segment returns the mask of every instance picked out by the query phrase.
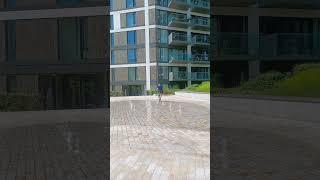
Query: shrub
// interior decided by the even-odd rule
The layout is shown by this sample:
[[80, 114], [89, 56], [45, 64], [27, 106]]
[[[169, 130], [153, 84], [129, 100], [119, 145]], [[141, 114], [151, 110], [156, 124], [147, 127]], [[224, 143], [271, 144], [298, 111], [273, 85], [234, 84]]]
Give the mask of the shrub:
[[304, 64], [296, 65], [293, 70], [293, 74], [295, 74], [299, 72], [304, 71], [311, 69], [317, 68], [320, 69], [320, 63], [308, 63]]
[[110, 96], [112, 97], [123, 96], [124, 95], [122, 91], [110, 91]]
[[163, 89], [163, 94], [167, 95], [171, 95], [175, 94], [175, 93], [174, 89], [170, 89], [168, 86], [164, 86]]
[[259, 91], [273, 88], [276, 84], [278, 82], [286, 78], [286, 74], [285, 74], [278, 72], [267, 72], [269, 73], [262, 74], [258, 76], [254, 79], [244, 83], [244, 84], [241, 85], [240, 89], [244, 91], [249, 91], [247, 90], [254, 91]]
[[22, 111], [39, 110], [41, 109], [41, 105], [40, 96], [35, 94], [1, 94], [0, 97], [0, 111]]
[[157, 91], [155, 90], [147, 90], [147, 95], [152, 95], [157, 94]]

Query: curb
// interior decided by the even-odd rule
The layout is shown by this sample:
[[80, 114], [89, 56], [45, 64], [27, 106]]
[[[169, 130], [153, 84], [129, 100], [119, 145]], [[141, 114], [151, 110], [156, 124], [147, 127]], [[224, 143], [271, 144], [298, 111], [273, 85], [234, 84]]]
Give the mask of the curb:
[[320, 104], [320, 98], [302, 97], [298, 97], [280, 96], [269, 96], [251, 95], [250, 95], [232, 94], [216, 94], [212, 96], [213, 98], [218, 97], [232, 98], [247, 99], [262, 100], [279, 101], [290, 102], [294, 102], [311, 103]]

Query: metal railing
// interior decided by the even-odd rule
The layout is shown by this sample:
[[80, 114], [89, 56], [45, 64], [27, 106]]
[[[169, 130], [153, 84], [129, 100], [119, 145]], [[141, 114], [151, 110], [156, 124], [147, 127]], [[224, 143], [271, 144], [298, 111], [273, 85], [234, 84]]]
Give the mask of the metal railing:
[[170, 4], [174, 2], [182, 4], [187, 4], [187, 0], [168, 0], [168, 4]]
[[187, 16], [182, 14], [172, 13], [171, 15], [170, 13], [168, 20], [169, 24], [173, 22], [177, 22], [188, 23]]
[[170, 62], [171, 61], [188, 61], [188, 57], [187, 53], [183, 53], [171, 52], [169, 55]]
[[209, 0], [191, 0], [190, 2], [192, 6], [204, 8], [208, 8], [209, 10], [210, 7]]
[[191, 25], [194, 25], [207, 26], [209, 27], [209, 18], [195, 17], [193, 17], [190, 21]]
[[191, 59], [192, 62], [209, 62], [209, 55], [207, 54], [192, 54]]
[[171, 72], [172, 74], [172, 80], [187, 80], [188, 79], [188, 75], [187, 72], [180, 71], [178, 72]]
[[216, 56], [233, 55], [248, 55], [248, 33], [216, 33], [214, 38], [214, 42], [213, 42], [215, 49], [214, 55]]
[[173, 32], [168, 36], [172, 36], [172, 40], [179, 41], [188, 41], [187, 34], [183, 33]]
[[[315, 34], [309, 33], [282, 33], [264, 34], [256, 35], [258, 34], [242, 33], [215, 33], [212, 44], [214, 48], [214, 56], [242, 55], [247, 56], [257, 56], [262, 58], [283, 57], [297, 57], [316, 58], [320, 56], [319, 49], [315, 45], [320, 43], [320, 39]], [[250, 42], [254, 43], [250, 49]]]
[[210, 43], [210, 39], [209, 36], [205, 35], [194, 35], [192, 38], [192, 42], [195, 44], [208, 44]]
[[271, 35], [264, 34], [260, 36], [260, 55], [264, 57], [277, 56], [311, 56], [314, 54], [313, 51], [313, 46], [314, 42], [313, 35], [312, 33], [278, 33], [276, 34], [269, 34]]
[[210, 73], [208, 72], [191, 72], [190, 75], [190, 80], [209, 80], [210, 78]]

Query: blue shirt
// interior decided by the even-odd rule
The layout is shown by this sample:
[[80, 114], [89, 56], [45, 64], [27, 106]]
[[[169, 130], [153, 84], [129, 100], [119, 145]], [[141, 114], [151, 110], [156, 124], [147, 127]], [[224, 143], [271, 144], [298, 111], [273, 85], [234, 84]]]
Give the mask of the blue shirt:
[[161, 84], [159, 87], [158, 85], [158, 90], [161, 91], [163, 91], [163, 88]]

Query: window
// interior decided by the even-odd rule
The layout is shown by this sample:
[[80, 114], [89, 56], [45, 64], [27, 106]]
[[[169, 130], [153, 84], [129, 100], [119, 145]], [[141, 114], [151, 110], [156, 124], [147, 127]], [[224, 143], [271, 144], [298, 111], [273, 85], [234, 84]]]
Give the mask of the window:
[[111, 69], [111, 77], [112, 81], [115, 81], [116, 80], [115, 75], [115, 69]]
[[128, 80], [131, 81], [137, 80], [137, 72], [136, 74], [137, 68], [135, 67], [129, 67], [128, 70]]
[[127, 34], [127, 44], [130, 45], [136, 44], [136, 31], [128, 31]]
[[115, 64], [115, 52], [113, 51], [111, 51], [111, 64]]
[[135, 0], [126, 0], [126, 8], [131, 8], [135, 7]]
[[157, 10], [158, 24], [161, 25], [168, 25], [168, 15], [167, 11], [163, 11], [159, 10], [158, 12]]
[[110, 43], [112, 49], [114, 46], [114, 33], [113, 33], [109, 36], [112, 36], [110, 38], [111, 42]]
[[14, 20], [9, 20], [6, 25], [7, 25], [6, 29], [7, 33], [7, 61], [15, 61], [16, 57], [16, 21]]
[[127, 13], [126, 16], [126, 26], [129, 27], [134, 27], [136, 25], [135, 18], [136, 14], [134, 13]]
[[110, 29], [113, 30], [114, 28], [113, 15], [111, 15], [110, 18]]
[[157, 42], [167, 44], [168, 42], [168, 30], [162, 29], [157, 29]]
[[166, 48], [159, 48], [158, 51], [158, 57], [160, 62], [168, 62], [168, 49]]
[[136, 49], [128, 49], [127, 53], [128, 55], [128, 63], [136, 63]]

